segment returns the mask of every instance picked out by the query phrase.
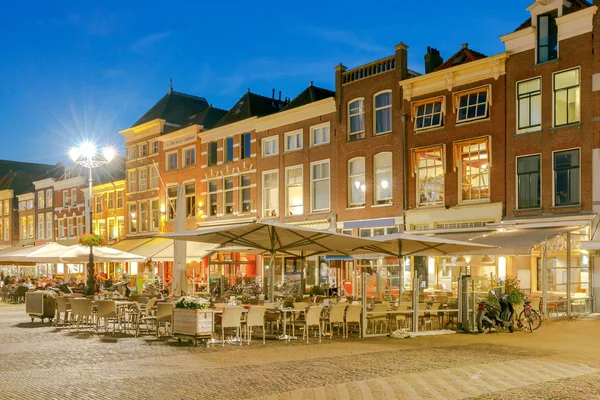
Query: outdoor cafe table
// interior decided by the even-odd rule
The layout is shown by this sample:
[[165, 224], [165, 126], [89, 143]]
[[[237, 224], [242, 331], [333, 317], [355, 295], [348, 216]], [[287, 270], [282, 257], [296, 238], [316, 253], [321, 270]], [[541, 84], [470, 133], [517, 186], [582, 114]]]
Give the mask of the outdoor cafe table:
[[281, 313], [283, 321], [283, 334], [277, 337], [278, 340], [296, 340], [297, 338], [296, 336], [292, 336], [287, 334], [287, 314], [289, 313], [293, 320], [296, 314], [304, 313], [307, 310], [293, 308], [287, 307], [289, 308], [270, 308], [266, 311], [277, 312]]

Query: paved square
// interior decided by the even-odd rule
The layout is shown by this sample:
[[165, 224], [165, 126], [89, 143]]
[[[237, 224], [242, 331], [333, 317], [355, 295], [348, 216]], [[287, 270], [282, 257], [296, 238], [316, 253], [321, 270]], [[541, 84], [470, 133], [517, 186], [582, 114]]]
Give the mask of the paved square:
[[155, 340], [151, 335], [138, 338], [118, 337], [116, 343], [102, 342], [97, 334], [79, 333], [37, 322], [31, 323], [22, 306], [0, 303], [0, 399], [246, 399], [250, 398], [289, 399], [455, 399], [470, 398], [493, 399], [600, 399], [600, 347], [598, 343], [600, 320], [592, 319], [547, 323], [533, 334], [522, 332], [481, 335], [452, 335], [400, 340], [387, 338], [361, 340], [356, 338], [315, 341], [309, 343], [268, 341], [265, 346], [258, 340], [250, 345], [206, 348]]

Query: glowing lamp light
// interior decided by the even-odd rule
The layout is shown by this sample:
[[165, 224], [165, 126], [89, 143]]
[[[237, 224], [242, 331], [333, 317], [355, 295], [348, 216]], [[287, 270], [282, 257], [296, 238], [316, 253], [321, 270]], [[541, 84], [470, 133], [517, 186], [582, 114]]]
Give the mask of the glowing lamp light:
[[360, 186], [360, 190], [363, 192], [367, 191], [366, 190], [366, 188], [365, 184], [363, 184]]
[[357, 190], [360, 189], [361, 185], [359, 181], [355, 181], [354, 184]]
[[483, 169], [487, 169], [488, 168], [488, 164], [484, 164], [480, 167]]
[[428, 260], [428, 273], [429, 275], [433, 275], [435, 271], [435, 260], [433, 257], [429, 257]]
[[387, 189], [389, 185], [389, 183], [385, 180], [384, 179], [381, 183], [381, 187], [384, 189]]
[[79, 148], [74, 147], [69, 150], [69, 157], [74, 161], [75, 161], [80, 158], [81, 154]]
[[132, 218], [135, 218], [136, 217], [136, 213], [134, 212], [132, 212], [131, 215]]
[[96, 153], [96, 147], [94, 143], [87, 141], [81, 144], [79, 149], [80, 153], [80, 155], [88, 159], [93, 157]]
[[163, 213], [165, 213], [165, 205], [163, 204], [161, 204], [160, 208], [160, 212]]
[[504, 281], [506, 278], [506, 258], [503, 256], [502, 256], [498, 258], [498, 277], [499, 279]]

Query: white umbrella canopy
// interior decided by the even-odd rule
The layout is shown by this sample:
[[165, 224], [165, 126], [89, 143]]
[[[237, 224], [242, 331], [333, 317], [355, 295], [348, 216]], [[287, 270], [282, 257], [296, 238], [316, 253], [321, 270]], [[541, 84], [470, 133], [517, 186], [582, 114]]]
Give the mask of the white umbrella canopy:
[[48, 256], [57, 252], [64, 251], [68, 247], [53, 242], [48, 243], [36, 246], [22, 248], [11, 252], [0, 255], [0, 261], [13, 262], [53, 262], [51, 261], [46, 261]]
[[478, 243], [469, 242], [405, 233], [395, 233], [397, 234], [384, 235], [371, 238], [382, 243], [377, 247], [381, 247], [383, 253], [389, 253], [401, 256], [410, 256], [414, 255], [425, 256], [436, 256], [450, 254], [467, 254], [471, 251], [481, 250], [487, 248], [495, 248], [495, 246], [486, 245]]
[[[94, 262], [142, 262], [146, 260], [145, 257], [111, 248], [100, 246], [93, 247]], [[54, 260], [48, 262], [82, 263], [87, 263], [89, 260], [89, 246], [73, 245], [62, 250], [48, 254], [48, 258], [52, 258]]]

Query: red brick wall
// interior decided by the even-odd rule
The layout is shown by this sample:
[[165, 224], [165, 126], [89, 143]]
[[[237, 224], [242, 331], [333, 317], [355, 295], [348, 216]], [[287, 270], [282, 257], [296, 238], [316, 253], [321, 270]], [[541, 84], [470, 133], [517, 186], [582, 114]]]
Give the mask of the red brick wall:
[[[591, 89], [593, 69], [592, 34], [588, 33], [564, 40], [559, 43], [559, 59], [551, 62], [535, 65], [534, 50], [511, 55], [507, 62], [506, 127], [507, 202], [506, 207], [506, 216], [528, 216], [544, 214], [560, 214], [592, 210], [592, 149], [595, 145], [593, 125], [594, 111], [594, 100]], [[581, 207], [553, 208], [553, 151], [580, 147]], [[570, 126], [553, 128], [553, 73], [574, 67], [580, 67], [581, 122]], [[516, 161], [515, 156], [541, 153], [541, 167], [542, 171], [541, 186], [541, 210], [516, 212]], [[516, 135], [516, 82], [527, 79], [542, 76], [542, 126], [540, 132]]]

